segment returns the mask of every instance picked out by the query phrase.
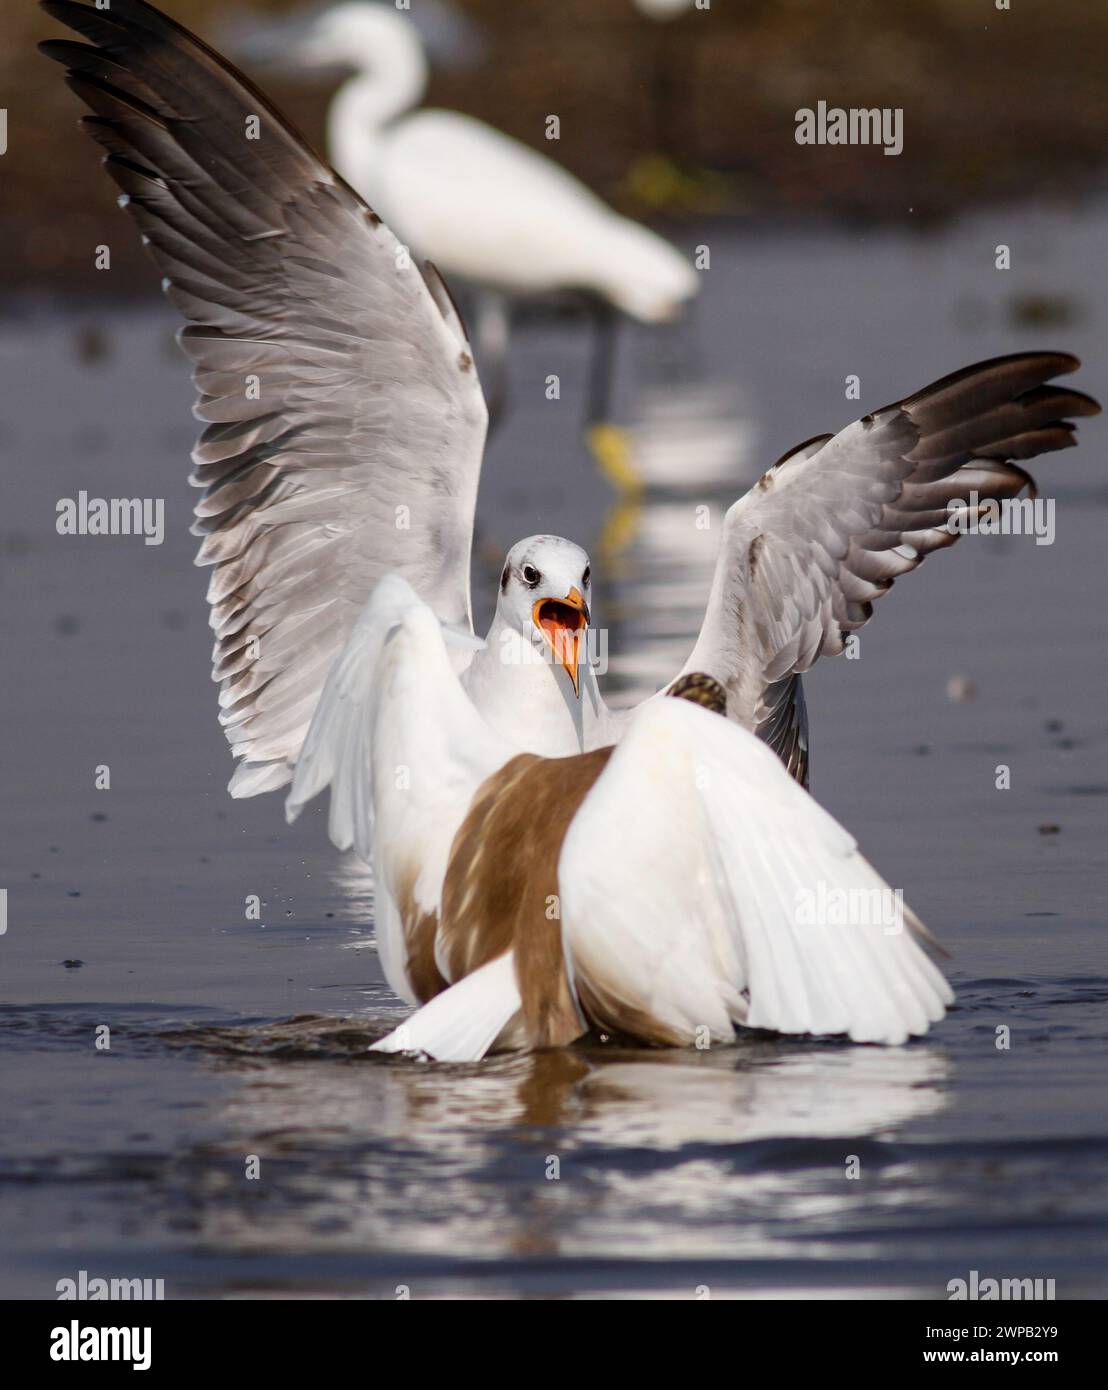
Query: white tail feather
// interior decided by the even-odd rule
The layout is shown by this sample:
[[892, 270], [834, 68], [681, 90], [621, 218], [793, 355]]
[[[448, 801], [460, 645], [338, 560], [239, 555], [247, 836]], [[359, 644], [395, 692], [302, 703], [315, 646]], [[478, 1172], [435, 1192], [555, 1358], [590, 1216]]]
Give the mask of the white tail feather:
[[440, 1061], [478, 1061], [485, 1055], [522, 1005], [516, 978], [513, 953], [510, 951], [478, 969], [431, 1000], [390, 1033], [372, 1046], [371, 1050], [385, 1052], [420, 1052]]

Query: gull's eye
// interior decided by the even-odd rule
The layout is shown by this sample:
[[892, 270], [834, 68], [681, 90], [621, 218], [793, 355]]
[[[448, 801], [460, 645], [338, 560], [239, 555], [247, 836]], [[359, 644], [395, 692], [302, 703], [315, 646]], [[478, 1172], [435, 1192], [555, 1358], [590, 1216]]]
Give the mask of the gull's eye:
[[541, 574], [534, 566], [529, 563], [525, 563], [520, 570], [522, 581], [528, 586], [533, 588], [541, 581]]
[[582, 576], [582, 584], [587, 587], [589, 585], [591, 577], [591, 565], [587, 565]]

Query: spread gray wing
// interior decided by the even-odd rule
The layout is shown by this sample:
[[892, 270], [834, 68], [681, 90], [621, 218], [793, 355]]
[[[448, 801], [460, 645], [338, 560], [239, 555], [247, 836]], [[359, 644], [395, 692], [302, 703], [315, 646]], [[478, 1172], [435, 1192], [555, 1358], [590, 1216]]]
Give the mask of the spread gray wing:
[[108, 152], [104, 162], [162, 273], [164, 293], [189, 322], [180, 335], [200, 394], [194, 412], [206, 425], [193, 454], [199, 497], [194, 531], [204, 537], [196, 563], [214, 566], [208, 596], [216, 639], [213, 674], [221, 683], [221, 721], [240, 763], [230, 789], [241, 796], [287, 783], [325, 679], [379, 575], [401, 573], [443, 621], [470, 624], [469, 569], [473, 516], [487, 421], [486, 408], [462, 325], [438, 276], [412, 265], [392, 233], [241, 75], [200, 41], [141, 0], [115, 0], [104, 11], [69, 0], [43, 0], [45, 11], [92, 42], [48, 41], [42, 51], [68, 68], [68, 83], [93, 112], [82, 123]]
[[950, 504], [965, 504], [967, 523], [993, 501], [1012, 498], [1035, 483], [1015, 461], [1074, 445], [1074, 426], [1067, 417], [1098, 414], [1099, 404], [1082, 393], [1045, 384], [1054, 376], [1076, 370], [1078, 360], [1062, 353], [1030, 352], [994, 359], [966, 368], [831, 435], [814, 438], [786, 455], [729, 509], [704, 623], [685, 671], [705, 671], [728, 688], [728, 714], [767, 740], [802, 783], [807, 779], [807, 733], [800, 677], [821, 655], [840, 653], [849, 634], [869, 621], [873, 602], [932, 552], [952, 544], [961, 532], [950, 525]]

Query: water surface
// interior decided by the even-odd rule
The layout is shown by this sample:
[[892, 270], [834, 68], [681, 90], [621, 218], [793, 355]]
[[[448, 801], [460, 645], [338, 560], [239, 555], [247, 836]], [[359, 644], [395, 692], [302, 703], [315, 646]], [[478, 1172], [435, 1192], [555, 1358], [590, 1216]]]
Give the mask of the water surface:
[[[228, 800], [229, 760], [215, 718], [202, 574], [191, 568], [188, 385], [162, 307], [29, 304], [0, 323], [0, 436], [9, 478], [0, 529], [0, 618], [5, 659], [0, 884], [8, 888], [8, 932], [0, 938], [0, 1296], [45, 1296], [74, 1274], [165, 1278], [168, 1296], [315, 1293], [397, 1296], [621, 1293], [944, 1297], [947, 1280], [968, 1275], [1055, 1278], [1059, 1297], [1104, 1296], [1108, 1200], [1106, 835], [1104, 530], [1108, 517], [1103, 421], [1081, 423], [1081, 449], [1034, 463], [1044, 495], [1057, 499], [1057, 541], [969, 538], [899, 583], [862, 634], [860, 660], [825, 662], [810, 681], [814, 788], [949, 948], [958, 1005], [928, 1039], [899, 1050], [752, 1037], [732, 1049], [671, 1054], [602, 1048], [452, 1067], [366, 1056], [367, 1044], [401, 1016], [377, 965], [364, 875], [329, 849], [320, 806], [286, 829], [278, 799]], [[616, 509], [577, 442], [586, 352], [570, 326], [530, 327], [513, 353], [515, 413], [494, 441], [482, 491], [475, 582], [486, 615], [504, 550], [523, 533], [551, 529], [584, 542], [595, 555], [597, 620], [610, 629], [610, 689], [626, 700], [655, 688], [682, 663], [700, 616], [724, 506], [785, 449], [981, 356], [1028, 347], [1068, 347], [1088, 359], [1080, 386], [1104, 396], [1104, 209], [994, 213], [930, 235], [720, 231], [695, 322], [674, 334], [624, 336], [618, 399], [654, 488], [643, 509]], [[56, 535], [55, 503], [82, 488], [100, 496], [165, 496], [166, 544]], [[1013, 271], [992, 270], [992, 247], [1013, 245]], [[550, 371], [563, 374], [563, 402], [544, 399]], [[843, 394], [849, 373], [862, 377], [860, 405]], [[263, 899], [261, 921], [245, 918], [247, 895]]]

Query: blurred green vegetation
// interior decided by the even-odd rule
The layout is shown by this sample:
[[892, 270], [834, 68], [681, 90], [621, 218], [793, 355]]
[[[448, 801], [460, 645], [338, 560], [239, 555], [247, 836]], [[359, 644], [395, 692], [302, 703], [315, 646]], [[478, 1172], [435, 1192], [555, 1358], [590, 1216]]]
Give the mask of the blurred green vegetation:
[[[711, 215], [830, 215], [875, 220], [910, 218], [922, 224], [980, 200], [1070, 197], [1096, 188], [1104, 166], [1108, 107], [1108, 6], [1101, 0], [1012, 0], [1008, 12], [985, 0], [722, 0], [666, 24], [649, 21], [626, 0], [456, 0], [486, 38], [484, 62], [467, 70], [435, 73], [427, 101], [471, 113], [557, 158], [628, 213], [648, 218], [656, 212], [699, 220]], [[0, 27], [0, 104], [8, 107], [9, 149], [0, 161], [0, 263], [8, 279], [46, 284], [90, 283], [91, 248], [111, 227], [112, 187], [98, 170], [94, 148], [73, 128], [79, 108], [54, 67], [34, 53], [34, 42], [60, 30], [29, 0], [5, 0]], [[796, 146], [794, 111], [822, 99], [836, 106], [903, 107], [906, 149], [895, 159], [874, 148]], [[287, 0], [165, 0], [166, 11], [218, 44], [219, 25], [237, 10], [284, 12], [298, 8]], [[319, 147], [330, 86], [260, 76], [261, 83]], [[124, 282], [151, 283], [133, 236], [111, 239]], [[553, 147], [543, 139], [544, 119], [553, 112], [561, 117], [561, 140]]]

